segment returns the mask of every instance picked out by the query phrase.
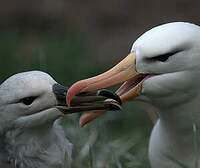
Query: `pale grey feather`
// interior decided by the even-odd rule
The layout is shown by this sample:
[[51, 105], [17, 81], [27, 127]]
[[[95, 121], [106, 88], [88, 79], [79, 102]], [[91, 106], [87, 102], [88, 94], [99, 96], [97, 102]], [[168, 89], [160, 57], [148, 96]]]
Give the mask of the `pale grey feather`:
[[[61, 126], [56, 122], [62, 114], [61, 112], [54, 107], [57, 102], [56, 98], [52, 91], [52, 86], [57, 82], [45, 72], [35, 71], [30, 72], [20, 73], [13, 76], [8, 79], [0, 85], [0, 167], [7, 168], [69, 168], [72, 160], [71, 158], [72, 152], [72, 145], [66, 138], [66, 136]], [[26, 105], [21, 102], [22, 98], [33, 96], [37, 97], [31, 105]]]

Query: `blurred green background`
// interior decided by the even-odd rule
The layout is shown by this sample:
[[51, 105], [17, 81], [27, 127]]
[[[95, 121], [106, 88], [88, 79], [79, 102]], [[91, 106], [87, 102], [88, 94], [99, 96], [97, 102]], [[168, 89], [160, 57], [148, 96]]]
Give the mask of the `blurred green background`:
[[[200, 17], [199, 13], [200, 1], [196, 0], [180, 0], [168, 1], [152, 0], [148, 1], [142, 0], [103, 0], [99, 1], [95, 0], [40, 0], [18, 1], [9, 0], [5, 1], [0, 1], [0, 58], [1, 82], [13, 74], [24, 71], [37, 70], [45, 71], [51, 75], [60, 83], [69, 87], [74, 82], [81, 79], [96, 75], [110, 68], [128, 54], [133, 41], [140, 35], [147, 30], [157, 25], [174, 21], [186, 21], [200, 24]], [[129, 102], [124, 105], [123, 111], [117, 112], [109, 112], [83, 128], [79, 128], [79, 114], [66, 116], [62, 121], [66, 133], [66, 137], [74, 144], [73, 155], [73, 168], [133, 168], [149, 168], [147, 153], [149, 136], [153, 125], [146, 113], [153, 111], [148, 105], [137, 102]]]

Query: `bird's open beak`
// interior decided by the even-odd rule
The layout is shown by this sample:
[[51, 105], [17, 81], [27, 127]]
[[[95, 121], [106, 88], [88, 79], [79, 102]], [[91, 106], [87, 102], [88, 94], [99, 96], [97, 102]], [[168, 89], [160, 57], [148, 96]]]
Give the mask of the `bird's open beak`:
[[[134, 98], [140, 94], [140, 93], [142, 82], [147, 75], [145, 74], [140, 74], [136, 72], [135, 65], [135, 52], [132, 52], [124, 59], [118, 64], [111, 69], [104, 73], [94, 77], [87, 79], [79, 81], [74, 84], [69, 88], [66, 98], [68, 105], [70, 105], [72, 98], [79, 93], [91, 91], [112, 86], [116, 84], [124, 82], [124, 83], [116, 92], [117, 95], [120, 96], [122, 103], [129, 100]], [[100, 110], [98, 111], [90, 112], [83, 115], [80, 120], [80, 125], [82, 126], [84, 125], [106, 111], [107, 110]]]

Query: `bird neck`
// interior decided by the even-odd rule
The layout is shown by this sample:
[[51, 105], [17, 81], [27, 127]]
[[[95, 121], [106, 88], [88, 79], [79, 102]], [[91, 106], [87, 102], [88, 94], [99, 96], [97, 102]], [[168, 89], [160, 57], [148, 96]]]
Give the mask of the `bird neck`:
[[[200, 120], [199, 103], [200, 97], [196, 97], [185, 102], [172, 107], [166, 108], [159, 108], [159, 112], [160, 118], [155, 125], [151, 134], [149, 150], [150, 159], [153, 165], [164, 165], [158, 167], [174, 167], [168, 165], [169, 159], [165, 156], [168, 155], [182, 163], [186, 163], [189, 167], [194, 167], [195, 159], [194, 142], [200, 144], [200, 140], [198, 137], [196, 140], [195, 136], [200, 137]], [[197, 131], [194, 131], [194, 125], [197, 129]], [[200, 162], [200, 156], [199, 159]], [[159, 166], [154, 166], [157, 167]]]
[[200, 96], [199, 96], [194, 97], [194, 98], [184, 102], [184, 103], [177, 104], [168, 108], [159, 108], [160, 122], [172, 131], [179, 131], [180, 133], [184, 131], [182, 130], [191, 130], [193, 127], [193, 125], [197, 125], [195, 126], [200, 129], [200, 106], [199, 102], [200, 100]]
[[9, 156], [7, 150], [6, 149], [5, 136], [1, 135], [0, 136], [0, 167], [9, 168], [10, 166], [9, 160]]
[[[150, 160], [152, 167], [173, 168], [178, 167], [175, 163], [168, 158], [168, 156], [184, 164], [188, 165], [188, 167], [194, 167], [195, 159], [196, 159], [194, 147], [194, 142], [200, 144], [200, 119], [199, 102], [200, 98], [198, 96], [183, 103], [177, 104], [173, 106], [166, 108], [159, 107], [158, 109], [160, 118], [155, 125], [151, 134], [149, 149], [149, 154]], [[197, 129], [196, 133], [194, 130], [194, 125]], [[194, 138], [196, 134], [198, 138]], [[198, 159], [200, 163], [200, 156]]]
[[22, 167], [33, 168], [51, 168], [55, 167], [66, 168], [70, 164], [71, 160], [70, 156], [71, 152], [71, 145], [66, 139], [63, 131], [61, 127], [55, 123], [53, 126], [51, 125], [44, 126], [43, 128], [23, 129], [17, 129], [7, 132], [4, 137], [4, 142], [6, 142], [5, 149], [8, 155], [9, 159], [14, 159], [14, 163], [20, 168]]

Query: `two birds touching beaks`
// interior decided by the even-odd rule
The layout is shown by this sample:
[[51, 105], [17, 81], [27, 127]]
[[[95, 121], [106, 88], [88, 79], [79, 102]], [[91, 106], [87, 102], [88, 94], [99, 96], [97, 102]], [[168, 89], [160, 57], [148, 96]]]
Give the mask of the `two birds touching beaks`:
[[[63, 135], [62, 131], [54, 121], [65, 114], [77, 112], [85, 112], [80, 119], [80, 125], [82, 126], [91, 121], [108, 110], [117, 110], [121, 109], [121, 104], [129, 100], [143, 101], [152, 105], [159, 110], [159, 117], [152, 131], [149, 144], [149, 158], [152, 168], [176, 168], [180, 167], [166, 156], [174, 158], [189, 167], [194, 167], [195, 163], [200, 162], [200, 156], [195, 156], [193, 149], [193, 126], [200, 127], [200, 91], [199, 87], [200, 81], [200, 27], [190, 23], [178, 22], [158, 26], [146, 32], [134, 42], [130, 54], [118, 64], [108, 71], [95, 77], [79, 81], [72, 85], [69, 89], [59, 84], [51, 77], [45, 73], [37, 71], [27, 72], [14, 75], [0, 85], [0, 130], [2, 141], [8, 140], [4, 150], [10, 158], [11, 155], [14, 159], [13, 165], [18, 164], [19, 168], [28, 167], [33, 168], [37, 167], [52, 168], [58, 167], [65, 168], [70, 166], [71, 158], [71, 146], [69, 142], [63, 139]], [[120, 88], [114, 93], [103, 88], [109, 87], [124, 82]], [[43, 151], [46, 155], [40, 155], [34, 156], [39, 151]], [[68, 157], [67, 162], [65, 162], [64, 153], [67, 153]], [[26, 138], [26, 141], [21, 144], [16, 143]], [[35, 143], [37, 144], [34, 150], [30, 146]], [[45, 149], [41, 144], [47, 142]], [[4, 157], [0, 151], [0, 159]], [[57, 147], [52, 150], [52, 145]], [[39, 158], [39, 160], [34, 160], [34, 157]], [[34, 143], [30, 140], [34, 137]], [[26, 145], [26, 151], [22, 147]], [[56, 154], [57, 160], [54, 159]], [[199, 137], [199, 131], [197, 131]]]

